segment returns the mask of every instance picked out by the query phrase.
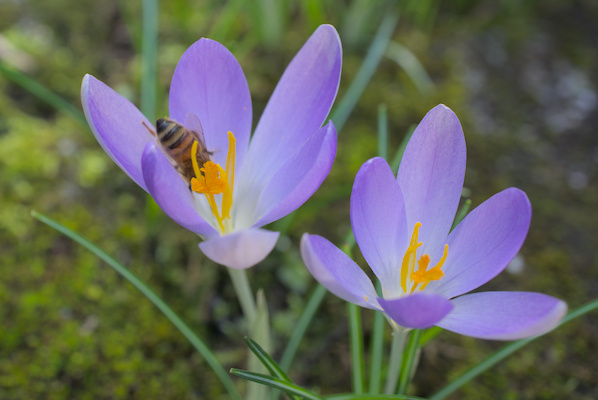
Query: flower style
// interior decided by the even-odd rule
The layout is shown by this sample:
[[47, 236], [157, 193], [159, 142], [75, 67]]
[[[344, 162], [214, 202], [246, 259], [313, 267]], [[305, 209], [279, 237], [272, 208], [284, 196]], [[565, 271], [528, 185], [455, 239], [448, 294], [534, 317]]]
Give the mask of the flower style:
[[98, 142], [118, 166], [154, 198], [157, 203], [174, 221], [206, 239], [199, 246], [206, 256], [219, 264], [238, 269], [251, 267], [264, 259], [273, 249], [280, 234], [260, 228], [296, 210], [315, 192], [328, 174], [336, 154], [336, 131], [331, 121], [323, 126], [338, 90], [342, 59], [340, 39], [331, 25], [322, 25], [317, 29], [290, 63], [273, 93], [257, 126], [251, 142], [252, 108], [248, 84], [239, 63], [225, 47], [213, 40], [202, 38], [184, 52], [174, 72], [169, 95], [170, 119], [160, 120], [165, 124], [174, 123], [199, 133], [192, 142], [168, 144], [187, 150], [180, 156], [193, 176], [187, 180], [181, 172], [181, 163], [166, 150], [165, 136], [159, 141], [153, 126], [134, 105], [94, 77], [86, 74], [82, 86], [82, 102], [86, 117]]
[[381, 297], [376, 291], [371, 281], [360, 267], [329, 241], [319, 236], [306, 234], [302, 238], [301, 249], [303, 260], [314, 277], [338, 297], [361, 306], [382, 311], [395, 329], [426, 328], [434, 325], [465, 335], [494, 340], [514, 340], [543, 333], [553, 328], [566, 313], [567, 307], [563, 301], [540, 293], [524, 292], [485, 292], [463, 295], [487, 282], [502, 271], [519, 250], [527, 234], [531, 217], [531, 206], [525, 193], [515, 188], [509, 188], [493, 196], [475, 209], [451, 232], [451, 227], [458, 207], [465, 174], [466, 150], [463, 131], [456, 115], [444, 105], [438, 105], [427, 114], [415, 131], [407, 146], [396, 179], [384, 158], [374, 158], [366, 162], [356, 175], [351, 197], [351, 223], [356, 241], [365, 259], [381, 283]]

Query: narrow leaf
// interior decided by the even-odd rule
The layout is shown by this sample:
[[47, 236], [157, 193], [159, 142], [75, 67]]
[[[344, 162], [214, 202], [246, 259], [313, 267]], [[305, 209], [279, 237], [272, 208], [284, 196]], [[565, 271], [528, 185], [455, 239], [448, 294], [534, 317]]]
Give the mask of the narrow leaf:
[[452, 226], [451, 229], [452, 230], [464, 219], [468, 212], [471, 206], [471, 199], [467, 199], [462, 206], [458, 211], [456, 215]]
[[367, 395], [359, 394], [338, 394], [336, 395], [326, 396], [325, 399], [328, 400], [402, 400], [425, 400], [424, 398], [411, 396], [401, 395], [395, 395], [371, 394]]
[[88, 128], [88, 124], [82, 111], [66, 100], [54, 92], [20, 71], [1, 60], [0, 61], [0, 74], [4, 75], [7, 79], [20, 86], [43, 101], [71, 118], [87, 130]]
[[274, 377], [281, 379], [288, 382], [292, 382], [288, 376], [285, 372], [267, 352], [255, 341], [248, 337], [244, 337], [245, 340], [249, 348], [258, 358], [262, 363]]
[[412, 125], [408, 130], [407, 134], [403, 138], [390, 164], [392, 170], [396, 173], [399, 168], [401, 160], [407, 145], [417, 125]]
[[377, 68], [390, 40], [398, 19], [394, 13], [388, 13], [383, 20], [371, 44], [364, 60], [357, 74], [348, 89], [345, 95], [333, 112], [331, 119], [334, 121], [337, 131], [341, 131], [374, 73]]
[[[245, 340], [249, 348], [268, 370], [274, 377], [286, 382], [292, 383], [291, 379], [288, 376], [270, 355], [256, 342], [249, 337], [245, 337]], [[292, 394], [288, 394], [292, 400], [300, 400], [302, 399]]]
[[300, 317], [296, 324], [292, 334], [286, 346], [281, 359], [280, 366], [284, 371], [288, 371], [295, 356], [300, 343], [311, 321], [328, 290], [322, 285], [318, 284], [309, 299]]
[[407, 74], [421, 94], [427, 94], [434, 90], [434, 83], [417, 58], [411, 51], [397, 42], [391, 41], [388, 45], [385, 55], [390, 59], [396, 62]]
[[388, 155], [388, 128], [387, 109], [385, 104], [380, 104], [378, 108], [378, 156], [387, 159]]
[[242, 400], [240, 395], [229, 376], [210, 349], [192, 330], [168, 305], [137, 277], [125, 267], [98, 247], [70, 229], [35, 211], [30, 212], [34, 218], [56, 230], [88, 250], [93, 254], [106, 263], [136, 288], [151, 302], [160, 310], [163, 314], [183, 335], [200, 354], [217, 376], [233, 400]]
[[374, 315], [374, 321], [371, 342], [371, 347], [370, 351], [371, 357], [370, 363], [369, 392], [371, 394], [376, 394], [380, 393], [382, 382], [383, 345], [384, 343], [384, 331], [386, 327], [386, 321], [383, 313], [376, 311]]
[[[257, 306], [255, 319], [251, 328], [251, 335], [257, 338], [266, 348], [268, 352], [271, 347], [270, 341], [269, 316], [265, 296], [262, 288], [257, 292], [256, 300]], [[247, 399], [250, 400], [263, 400], [267, 398], [268, 394], [268, 388], [262, 385], [252, 384], [248, 386]], [[248, 367], [253, 371], [261, 373], [262, 372], [266, 372], [266, 368], [262, 364], [260, 359], [253, 354], [249, 358]]]
[[158, 6], [158, 0], [142, 0], [142, 62], [141, 85], [140, 109], [145, 116], [151, 121], [156, 117], [157, 79], [158, 30], [158, 17], [159, 13]]
[[365, 382], [364, 375], [365, 368], [364, 355], [363, 334], [361, 318], [361, 312], [359, 306], [351, 303], [347, 303], [349, 324], [350, 340], [350, 349], [352, 364], [352, 372], [353, 392], [357, 394], [364, 393]]
[[412, 372], [415, 364], [416, 355], [419, 349], [419, 341], [422, 331], [419, 329], [415, 329], [417, 330], [412, 331], [405, 351], [404, 357], [404, 361], [403, 366], [401, 370], [398, 385], [397, 394], [401, 395], [406, 393], [410, 381], [413, 374]]
[[271, 387], [285, 392], [286, 393], [295, 395], [306, 400], [323, 400], [325, 399], [308, 390], [296, 385], [274, 377], [239, 369], [231, 368], [230, 373], [243, 379], [247, 380]]
[[439, 327], [435, 326], [424, 330], [420, 339], [420, 347], [424, 347], [427, 343], [443, 331], [443, 329]]

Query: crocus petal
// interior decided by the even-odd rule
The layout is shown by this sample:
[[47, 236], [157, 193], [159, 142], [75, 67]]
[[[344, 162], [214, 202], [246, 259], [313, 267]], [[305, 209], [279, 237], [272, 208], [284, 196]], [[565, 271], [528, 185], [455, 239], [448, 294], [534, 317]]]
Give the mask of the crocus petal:
[[231, 131], [236, 137], [236, 167], [240, 167], [246, 152], [250, 136], [252, 119], [252, 108], [249, 90], [245, 76], [238, 62], [229, 50], [219, 43], [209, 39], [202, 38], [187, 49], [180, 59], [173, 76], [169, 96], [170, 117], [182, 124], [188, 113], [194, 114], [198, 117], [203, 128], [207, 149], [214, 152], [213, 158], [216, 163], [226, 165], [228, 142], [227, 132]]
[[515, 188], [509, 188], [491, 197], [471, 212], [467, 216], [450, 234], [447, 241], [449, 247], [448, 256], [443, 267], [444, 277], [438, 281], [430, 284], [426, 290], [431, 290], [450, 298], [466, 293], [489, 281], [502, 271], [517, 253], [523, 243], [529, 228], [531, 217], [531, 205], [525, 193]]
[[332, 166], [336, 153], [337, 137], [334, 125], [330, 123], [321, 128], [279, 168], [261, 192], [257, 205], [256, 213], [258, 221], [254, 226], [260, 227], [279, 219], [293, 211], [303, 204], [320, 186], [328, 174]]
[[216, 230], [199, 215], [194, 207], [194, 198], [187, 184], [180, 176], [167, 158], [156, 146], [151, 143], [147, 143], [142, 155], [141, 160], [143, 171], [143, 176], [148, 191], [163, 211], [172, 219], [180, 225], [191, 231], [206, 237], [217, 235]]
[[147, 127], [154, 129], [154, 124], [149, 122], [146, 118], [131, 102], [91, 75], [87, 74], [83, 79], [81, 93], [83, 110], [90, 127], [100, 145], [118, 166], [124, 171], [141, 187], [147, 191], [141, 171], [141, 156], [147, 142], [155, 140]]
[[405, 150], [398, 174], [398, 182], [404, 197], [408, 227], [413, 228], [417, 222], [422, 223], [419, 233], [419, 240], [423, 245], [420, 250], [422, 254], [431, 254], [444, 245], [444, 241], [451, 227], [459, 202], [464, 180], [466, 160], [466, 151], [464, 135], [458, 118], [447, 106], [439, 105], [429, 111], [414, 132]]
[[450, 301], [443, 297], [436, 294], [421, 292], [399, 298], [387, 300], [379, 297], [378, 302], [388, 316], [399, 325], [406, 328], [414, 328], [421, 329], [430, 327], [436, 324], [454, 309]]
[[325, 238], [315, 235], [304, 234], [301, 241], [301, 255], [306, 266], [312, 275], [324, 286], [334, 294], [344, 300], [367, 308], [378, 309], [376, 299], [376, 292], [371, 281], [360, 267], [344, 253]]
[[567, 312], [567, 305], [563, 301], [544, 294], [528, 292], [483, 292], [463, 296], [452, 300], [455, 309], [437, 325], [445, 329], [461, 334], [478, 338], [498, 340], [515, 340], [542, 334], [554, 328]]
[[265, 259], [268, 254], [272, 251], [279, 237], [279, 233], [261, 229], [248, 229], [221, 236], [215, 237], [200, 243], [199, 247], [204, 254], [210, 259], [215, 262], [230, 268], [239, 269], [245, 269], [253, 266]]
[[403, 256], [409, 243], [403, 199], [401, 192], [391, 169], [384, 159], [378, 157], [370, 160], [363, 164], [356, 176], [351, 196], [351, 223], [356, 241], [365, 259], [381, 282], [400, 282], [400, 268]]
[[256, 128], [247, 157], [247, 161], [254, 176], [259, 180], [264, 181], [302, 145], [312, 133], [321, 127], [330, 110], [339, 86], [342, 57], [340, 39], [335, 29], [329, 25], [322, 25], [315, 31], [288, 66], [275, 89]]

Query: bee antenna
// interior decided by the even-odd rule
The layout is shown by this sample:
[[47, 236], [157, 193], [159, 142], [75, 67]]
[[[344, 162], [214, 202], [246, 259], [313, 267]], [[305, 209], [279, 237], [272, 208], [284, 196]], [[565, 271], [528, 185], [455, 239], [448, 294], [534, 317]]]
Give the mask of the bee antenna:
[[144, 127], [146, 127], [147, 130], [154, 136], [156, 136], [156, 133], [143, 121], [141, 122]]

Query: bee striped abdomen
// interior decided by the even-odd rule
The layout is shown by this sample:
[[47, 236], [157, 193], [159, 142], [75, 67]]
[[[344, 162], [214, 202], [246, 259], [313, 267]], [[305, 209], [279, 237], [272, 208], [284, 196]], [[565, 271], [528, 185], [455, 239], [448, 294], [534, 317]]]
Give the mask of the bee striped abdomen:
[[156, 134], [160, 143], [181, 175], [188, 181], [193, 177], [193, 168], [191, 158], [191, 152], [194, 142], [198, 142], [199, 149], [197, 155], [197, 160], [200, 166], [209, 161], [212, 153], [207, 150], [203, 138], [203, 134], [190, 129], [188, 129], [174, 121], [167, 118], [161, 118], [156, 121]]

